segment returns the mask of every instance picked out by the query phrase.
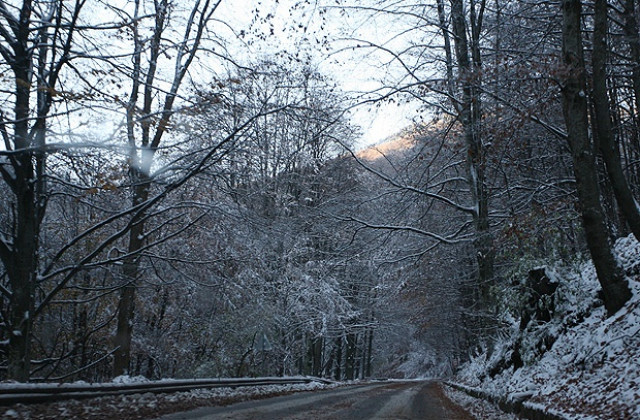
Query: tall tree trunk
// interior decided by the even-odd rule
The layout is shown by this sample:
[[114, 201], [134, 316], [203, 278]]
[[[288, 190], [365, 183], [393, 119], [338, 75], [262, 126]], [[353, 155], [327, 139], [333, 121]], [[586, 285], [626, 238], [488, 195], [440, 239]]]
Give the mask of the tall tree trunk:
[[[208, 0], [194, 3], [184, 27], [182, 42], [178, 42], [174, 55], [175, 72], [156, 121], [153, 111], [153, 103], [158, 93], [156, 82], [156, 73], [158, 69], [158, 62], [165, 48], [162, 44], [173, 4], [171, 0], [159, 0], [154, 2], [155, 14], [153, 32], [148, 43], [140, 33], [138, 26], [141, 19], [141, 0], [133, 0], [134, 14], [131, 26], [134, 48], [133, 57], [132, 88], [126, 108], [127, 126], [127, 134], [130, 150], [129, 164], [133, 182], [133, 202], [134, 206], [147, 201], [151, 182], [150, 175], [154, 156], [168, 127], [174, 111], [173, 107], [178, 91], [199, 48], [207, 23], [221, 2]], [[144, 223], [145, 216], [142, 212], [134, 217], [129, 239], [128, 256], [124, 263], [123, 274], [127, 283], [123, 289], [118, 307], [118, 329], [114, 338], [115, 343], [118, 347], [114, 362], [114, 376], [125, 373], [130, 362], [130, 351], [132, 328], [135, 309], [135, 284], [139, 269], [139, 260], [137, 254], [143, 247]], [[142, 55], [149, 53], [146, 72], [142, 71]], [[137, 108], [141, 87], [143, 91], [142, 112]], [[136, 134], [136, 127], [140, 127], [140, 133]], [[136, 141], [138, 135], [140, 140]]]
[[[9, 341], [7, 351], [8, 366], [7, 377], [22, 382], [29, 381], [30, 365], [30, 340], [35, 296], [37, 249], [37, 233], [33, 217], [33, 191], [26, 176], [23, 183], [19, 178], [20, 187], [18, 191], [24, 191], [23, 195], [18, 197], [18, 225], [15, 246], [11, 263], [6, 265], [12, 290], [9, 305], [9, 313], [7, 326], [9, 333]], [[25, 164], [29, 165], [31, 160], [18, 158]]]
[[580, 26], [582, 5], [580, 0], [562, 0], [563, 20], [562, 36], [563, 42], [562, 49], [566, 75], [562, 89], [563, 105], [563, 112], [567, 129], [567, 138], [572, 156], [578, 196], [587, 243], [603, 292], [605, 307], [610, 315], [619, 310], [631, 296], [627, 282], [613, 254], [612, 247], [601, 204], [593, 150], [589, 138], [586, 92], [586, 79]]
[[454, 67], [453, 60], [453, 56], [451, 46], [449, 26], [446, 18], [444, 0], [437, 0], [438, 15], [440, 28], [442, 34], [444, 45], [445, 54], [446, 72], [447, 92], [454, 107], [458, 109], [457, 103], [455, 99], [454, 78], [453, 71]]
[[[482, 111], [479, 90], [474, 86], [476, 73], [480, 71], [481, 63], [478, 46], [481, 22], [481, 16], [475, 17], [472, 31], [474, 46], [470, 47], [467, 37], [467, 26], [463, 4], [463, 0], [451, 0], [451, 17], [455, 51], [459, 72], [458, 76], [462, 84], [462, 100], [459, 108], [460, 120], [463, 126], [467, 151], [467, 162], [468, 176], [473, 204], [476, 209], [474, 216], [474, 221], [476, 232], [475, 248], [481, 297], [485, 306], [489, 301], [489, 296], [494, 277], [494, 266], [495, 252], [493, 244], [493, 237], [490, 231], [488, 205], [488, 191], [485, 178], [485, 162], [486, 158], [481, 135], [481, 125]], [[470, 48], [473, 58], [473, 68], [469, 56]]]
[[[123, 273], [124, 283], [118, 304], [117, 329], [114, 339], [114, 345], [118, 348], [114, 354], [114, 362], [113, 375], [116, 376], [128, 374], [131, 361], [131, 344], [135, 314], [135, 300], [137, 281], [139, 270], [139, 251], [144, 247], [144, 214], [139, 214], [133, 219], [129, 237], [128, 256], [125, 260], [123, 266]], [[137, 174], [134, 178], [138, 183], [134, 189], [132, 203], [134, 207], [142, 203], [148, 199], [149, 189], [149, 178], [136, 170]]]
[[356, 372], [356, 362], [357, 340], [357, 335], [354, 333], [349, 333], [346, 337], [346, 348], [345, 375], [345, 379], [350, 380], [354, 380]]
[[594, 122], [599, 146], [605, 164], [608, 177], [621, 212], [635, 237], [640, 241], [640, 209], [634, 197], [624, 174], [617, 146], [613, 137], [611, 122], [610, 107], [606, 84], [607, 72], [607, 45], [608, 23], [607, 0], [595, 0], [595, 11], [592, 60], [593, 66], [593, 96], [595, 116]]
[[[7, 327], [9, 332], [9, 341], [7, 350], [8, 368], [8, 378], [26, 383], [29, 379], [30, 363], [30, 340], [34, 310], [37, 263], [37, 253], [39, 241], [39, 224], [35, 189], [32, 180], [34, 175], [32, 153], [23, 149], [15, 158], [19, 163], [16, 167], [15, 191], [17, 214], [17, 219], [15, 238], [11, 254], [8, 261], [4, 261], [12, 291], [9, 304], [9, 311]], [[26, 148], [25, 145], [18, 148]]]
[[[374, 329], [373, 328], [369, 328], [368, 330], [366, 360], [366, 367], [365, 376], [367, 377], [371, 377], [372, 371], [372, 350]], [[373, 314], [372, 316], [372, 321], [373, 319]]]
[[[636, 112], [640, 114], [640, 36], [638, 32], [638, 25], [635, 13], [635, 0], [624, 0], [624, 34], [629, 45], [632, 70], [632, 81], [636, 108]], [[638, 121], [638, 116], [636, 116], [636, 121]]]
[[[7, 351], [8, 365], [8, 378], [23, 382], [29, 381], [30, 361], [30, 337], [34, 310], [37, 262], [37, 252], [39, 244], [39, 226], [40, 218], [38, 208], [39, 201], [37, 196], [36, 177], [37, 170], [34, 166], [34, 154], [29, 149], [33, 146], [29, 134], [31, 62], [32, 56], [27, 47], [29, 31], [28, 25], [24, 25], [18, 37], [18, 41], [14, 47], [15, 61], [12, 66], [15, 79], [15, 118], [14, 129], [16, 157], [10, 157], [15, 173], [15, 179], [8, 182], [15, 197], [16, 219], [13, 245], [8, 252], [3, 252], [3, 262], [7, 272], [12, 291], [9, 304], [8, 324], [9, 340]], [[32, 6], [25, 3], [21, 17], [25, 23], [29, 21]]]
[[342, 358], [343, 350], [342, 352], [343, 344], [343, 338], [344, 337], [340, 336], [335, 339], [336, 357], [336, 366], [334, 379], [338, 380], [342, 380], [342, 365], [343, 361]]
[[[629, 47], [631, 70], [631, 78], [634, 100], [632, 114], [635, 124], [635, 129], [632, 134], [631, 139], [631, 143], [633, 147], [633, 153], [637, 158], [640, 148], [639, 144], [640, 118], [640, 36], [638, 32], [638, 24], [635, 12], [635, 6], [636, 0], [621, 0], [624, 8], [624, 20], [623, 31]], [[632, 165], [632, 171], [633, 175], [636, 180], [640, 177], [640, 168], [636, 165]]]
[[[38, 283], [38, 254], [41, 225], [46, 209], [47, 201], [45, 140], [46, 136], [46, 122], [52, 103], [52, 99], [61, 69], [68, 61], [68, 55], [73, 45], [72, 40], [76, 28], [75, 23], [83, 3], [78, 2], [68, 10], [73, 12], [72, 20], [63, 23], [60, 19], [62, 12], [62, 2], [54, 2], [46, 7], [51, 13], [37, 16], [37, 22], [31, 18], [36, 6], [32, 0], [23, 0], [14, 26], [4, 27], [2, 37], [5, 42], [2, 55], [13, 73], [15, 88], [14, 94], [13, 137], [13, 154], [6, 159], [15, 173], [11, 174], [3, 166], [0, 170], [2, 177], [13, 193], [13, 236], [10, 241], [0, 240], [0, 258], [6, 269], [11, 290], [6, 325], [9, 332], [7, 376], [11, 379], [25, 381], [29, 379], [31, 330], [35, 311], [35, 294]], [[67, 38], [61, 49], [50, 36], [50, 31], [59, 32], [63, 24]], [[2, 116], [0, 126], [7, 150], [11, 149], [7, 124]], [[33, 96], [36, 100], [35, 109], [31, 109]], [[33, 23], [39, 28], [35, 31]]]
[[311, 360], [312, 364], [311, 375], [317, 377], [321, 376], [322, 364], [322, 358], [324, 345], [324, 341], [322, 337], [318, 337], [311, 340], [312, 352], [312, 358]]

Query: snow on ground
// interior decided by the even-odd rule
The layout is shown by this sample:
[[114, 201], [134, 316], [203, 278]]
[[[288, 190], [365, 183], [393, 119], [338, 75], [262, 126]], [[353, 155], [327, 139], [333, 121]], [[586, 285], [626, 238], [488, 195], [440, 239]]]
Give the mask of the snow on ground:
[[[91, 391], [97, 387], [104, 388], [120, 388], [123, 386], [141, 384], [148, 384], [151, 382], [155, 385], [173, 385], [177, 382], [202, 382], [207, 383], [219, 381], [220, 383], [229, 382], [235, 382], [245, 380], [250, 381], [254, 381], [258, 378], [252, 377], [214, 378], [188, 379], [183, 379], [167, 378], [155, 381], [151, 381], [144, 376], [136, 376], [122, 375], [115, 378], [110, 382], [98, 383], [91, 383], [83, 381], [77, 381], [68, 383], [50, 382], [34, 382], [26, 383], [9, 380], [0, 382], [0, 393], [5, 389], [10, 389], [41, 390], [45, 391], [51, 388], [73, 388], [82, 391], [86, 390]], [[285, 378], [284, 377], [260, 377], [261, 380], [272, 380], [276, 381], [286, 379], [305, 379], [308, 377], [302, 376], [292, 376]]]
[[[26, 420], [63, 419], [103, 420], [112, 419], [124, 420], [153, 419], [169, 413], [190, 410], [201, 406], [224, 405], [247, 400], [258, 399], [304, 391], [333, 388], [339, 384], [323, 384], [316, 382], [305, 384], [298, 384], [205, 389], [198, 389], [186, 392], [181, 392], [166, 394], [143, 393], [130, 395], [109, 396], [80, 400], [72, 400], [46, 404], [23, 405], [19, 404], [9, 407], [0, 407], [0, 419], [22, 419]], [[129, 378], [123, 378], [121, 383], [141, 382], [139, 377], [133, 381]]]
[[445, 385], [442, 386], [446, 396], [464, 409], [470, 414], [477, 419], [506, 420], [516, 420], [519, 418], [516, 415], [505, 413], [493, 404], [487, 401], [472, 397], [465, 393]]
[[510, 336], [498, 344], [491, 357], [482, 354], [461, 368], [457, 380], [461, 383], [479, 388], [494, 395], [507, 396], [531, 396], [527, 404], [536, 405], [554, 413], [561, 413], [570, 419], [582, 420], [601, 419], [640, 419], [640, 244], [631, 236], [617, 241], [616, 250], [620, 263], [624, 268], [634, 297], [614, 316], [608, 317], [596, 294], [599, 288], [593, 266], [590, 262], [580, 264], [574, 271], [567, 267], [557, 266], [546, 271], [560, 283], [556, 295], [556, 310], [550, 322], [529, 327], [521, 337], [521, 354], [525, 365], [514, 371], [514, 367], [509, 367], [491, 377], [490, 369], [511, 358], [519, 327], [515, 321]]
[[131, 384], [148, 382], [149, 380], [145, 377], [140, 375], [136, 376], [125, 375], [121, 375], [116, 377], [112, 380], [112, 383], [119, 384]]

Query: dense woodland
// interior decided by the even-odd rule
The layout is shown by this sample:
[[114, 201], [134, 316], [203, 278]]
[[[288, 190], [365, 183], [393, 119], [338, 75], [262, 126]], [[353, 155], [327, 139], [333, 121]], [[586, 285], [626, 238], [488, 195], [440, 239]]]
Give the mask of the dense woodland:
[[[550, 1], [475, 0], [290, 2], [284, 17], [273, 14], [278, 2], [255, 2], [249, 27], [237, 29], [222, 16], [223, 1], [183, 0], [1, 0], [0, 5], [0, 208], [0, 378], [21, 381], [106, 381], [123, 374], [160, 378], [307, 374], [341, 379], [448, 373], [500, 334], [505, 315], [519, 317], [524, 303], [523, 283], [532, 268], [550, 261], [593, 258], [608, 314], [616, 313], [631, 295], [611, 247], [614, 239], [631, 233], [640, 239], [640, 119], [640, 38], [636, 0]], [[362, 151], [357, 142], [360, 132], [349, 111], [361, 107], [419, 102], [415, 123], [384, 144]], [[381, 88], [370, 92], [348, 92], [318, 64], [326, 54], [344, 61], [370, 55], [379, 59]], [[278, 19], [288, 21], [295, 45], [273, 48]], [[370, 36], [365, 25], [388, 30], [387, 42]], [[356, 30], [339, 22], [360, 22]]]

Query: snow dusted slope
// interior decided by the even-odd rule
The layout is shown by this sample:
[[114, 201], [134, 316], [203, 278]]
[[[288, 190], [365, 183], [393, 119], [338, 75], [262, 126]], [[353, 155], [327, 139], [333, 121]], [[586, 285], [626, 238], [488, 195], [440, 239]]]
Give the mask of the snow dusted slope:
[[[627, 275], [633, 294], [631, 301], [614, 316], [607, 318], [604, 308], [596, 296], [599, 286], [592, 263], [584, 263], [575, 269], [559, 266], [547, 270], [548, 275], [559, 283], [556, 293], [556, 310], [550, 322], [528, 327], [523, 333], [519, 333], [518, 324], [514, 319], [511, 335], [498, 344], [491, 358], [483, 354], [463, 366], [457, 379], [464, 384], [480, 388], [494, 395], [528, 399], [527, 405], [536, 405], [554, 413], [561, 413], [568, 419], [640, 419], [640, 244], [631, 236], [616, 242], [616, 250]], [[509, 363], [518, 339], [524, 366], [515, 370]], [[507, 368], [495, 369], [502, 364]]]

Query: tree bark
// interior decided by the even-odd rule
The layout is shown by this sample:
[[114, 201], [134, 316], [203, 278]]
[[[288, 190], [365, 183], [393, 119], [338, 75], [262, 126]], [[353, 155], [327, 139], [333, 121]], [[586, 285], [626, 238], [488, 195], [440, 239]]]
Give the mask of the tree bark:
[[23, 382], [29, 381], [30, 361], [30, 340], [35, 294], [40, 215], [38, 209], [38, 200], [35, 180], [37, 168], [34, 167], [33, 151], [28, 150], [32, 145], [29, 133], [29, 120], [31, 100], [30, 82], [31, 78], [32, 52], [28, 49], [29, 25], [32, 5], [28, 2], [24, 2], [20, 15], [21, 26], [17, 34], [14, 47], [15, 60], [11, 64], [15, 79], [14, 130], [14, 137], [16, 156], [10, 158], [15, 174], [15, 179], [8, 182], [15, 197], [16, 219], [13, 246], [8, 252], [2, 254], [12, 291], [10, 299], [8, 319], [9, 341], [7, 350], [8, 368], [8, 378]]
[[[53, 2], [45, 7], [51, 12], [31, 19], [36, 7], [32, 0], [23, 0], [17, 17], [11, 14], [19, 8], [16, 4], [9, 13], [3, 5], [4, 26], [1, 35], [3, 45], [0, 54], [10, 68], [14, 79], [14, 113], [11, 124], [4, 120], [4, 113], [0, 112], [0, 128], [6, 150], [15, 152], [7, 156], [7, 165], [0, 165], [0, 174], [12, 192], [10, 223], [12, 227], [10, 240], [0, 236], [0, 259], [6, 270], [11, 292], [6, 322], [9, 339], [7, 351], [7, 374], [10, 379], [25, 381], [29, 379], [32, 325], [36, 312], [36, 291], [39, 282], [38, 257], [42, 221], [47, 207], [46, 160], [45, 148], [47, 120], [53, 101], [53, 96], [61, 70], [68, 61], [74, 35], [77, 30], [76, 23], [84, 2], [79, 2], [64, 10], [62, 2]], [[62, 20], [63, 10], [71, 13], [71, 20]], [[13, 125], [13, 146], [7, 127]], [[62, 44], [56, 43], [62, 41], [62, 32], [67, 36]]]
[[562, 91], [564, 117], [567, 128], [567, 138], [572, 155], [577, 191], [587, 243], [603, 292], [604, 304], [610, 316], [620, 309], [631, 296], [627, 282], [614, 256], [600, 200], [594, 153], [589, 137], [587, 110], [586, 79], [581, 32], [581, 18], [582, 6], [580, 0], [562, 0], [563, 21], [562, 36], [563, 41], [562, 52], [566, 74]]
[[[134, 0], [134, 18], [131, 26], [134, 45], [132, 83], [132, 88], [126, 108], [127, 124], [127, 133], [130, 150], [129, 166], [133, 185], [132, 199], [135, 206], [144, 202], [148, 199], [151, 182], [151, 170], [154, 157], [174, 113], [173, 105], [182, 82], [199, 48], [207, 23], [221, 2], [204, 1], [195, 3], [184, 28], [184, 36], [175, 53], [175, 71], [170, 88], [164, 98], [164, 104], [160, 107], [159, 120], [155, 121], [153, 117], [153, 102], [158, 92], [156, 83], [157, 62], [163, 51], [163, 34], [166, 29], [172, 4], [170, 0], [154, 1], [155, 17], [151, 42], [147, 45], [140, 34], [138, 26], [140, 16], [141, 0]], [[114, 340], [118, 349], [114, 356], [114, 376], [125, 374], [129, 366], [133, 323], [135, 313], [135, 290], [139, 267], [138, 253], [143, 248], [144, 222], [145, 214], [141, 212], [134, 216], [129, 238], [128, 257], [123, 264], [123, 273], [126, 283], [122, 291], [118, 307], [118, 327]], [[148, 53], [146, 76], [142, 70], [142, 53]], [[140, 115], [137, 107], [141, 86], [143, 90], [143, 104]], [[139, 143], [136, 139], [136, 127], [140, 128]]]
[[342, 352], [343, 344], [343, 339], [341, 335], [335, 339], [336, 358], [335, 356], [336, 364], [335, 374], [334, 378], [339, 381], [342, 380], [342, 370], [343, 356], [342, 358], [343, 350]]
[[[114, 362], [113, 375], [118, 376], [128, 374], [131, 361], [131, 345], [135, 315], [135, 300], [137, 280], [139, 269], [139, 252], [144, 244], [144, 214], [134, 216], [129, 236], [128, 256], [123, 262], [123, 277], [125, 282], [123, 286], [118, 304], [117, 329], [114, 338], [114, 345], [118, 348], [114, 354]], [[147, 200], [149, 192], [149, 178], [139, 173], [134, 177], [139, 183], [134, 189], [132, 203], [134, 207]]]
[[635, 13], [635, 0], [624, 0], [624, 34], [629, 46], [632, 69], [632, 81], [636, 108], [636, 112], [640, 112], [640, 36], [638, 33], [638, 25]]
[[[8, 262], [4, 261], [12, 291], [9, 304], [9, 317], [7, 326], [9, 330], [8, 356], [8, 378], [23, 382], [29, 381], [30, 359], [30, 342], [32, 318], [34, 311], [37, 263], [37, 253], [39, 241], [39, 222], [36, 193], [32, 179], [34, 175], [33, 152], [22, 150], [15, 159], [20, 163], [14, 167], [16, 171], [15, 191], [17, 214], [17, 221], [14, 245]], [[17, 130], [16, 136], [28, 136], [26, 130]], [[16, 149], [26, 148], [26, 145], [17, 145]]]
[[372, 357], [373, 341], [374, 329], [369, 327], [368, 332], [367, 343], [366, 362], [366, 366], [365, 377], [371, 377], [372, 371]]
[[[468, 176], [473, 204], [476, 209], [474, 216], [474, 221], [476, 233], [475, 247], [481, 298], [486, 306], [490, 299], [490, 291], [494, 278], [494, 265], [495, 253], [492, 235], [490, 231], [488, 203], [488, 190], [485, 178], [485, 150], [482, 143], [481, 130], [480, 126], [482, 115], [481, 103], [479, 91], [474, 85], [476, 77], [481, 65], [478, 46], [471, 46], [472, 54], [474, 61], [472, 66], [469, 56], [470, 47], [467, 36], [467, 26], [463, 4], [463, 0], [452, 0], [451, 5], [452, 30], [454, 38], [455, 52], [459, 70], [458, 76], [462, 84], [462, 103], [459, 109], [460, 118], [464, 131], [465, 141], [467, 148], [467, 162]], [[473, 37], [472, 42], [476, 45], [480, 33], [481, 17], [475, 17], [471, 33]]]
[[346, 337], [346, 350], [345, 373], [345, 378], [348, 380], [352, 380], [356, 379], [356, 362], [357, 340], [357, 335], [354, 333], [349, 333]]
[[592, 60], [593, 68], [593, 102], [595, 114], [594, 124], [599, 146], [605, 165], [609, 180], [621, 212], [634, 236], [640, 241], [640, 212], [638, 204], [634, 197], [624, 174], [617, 146], [613, 137], [609, 101], [606, 84], [607, 70], [607, 43], [608, 23], [607, 0], [595, 0], [595, 10]]

